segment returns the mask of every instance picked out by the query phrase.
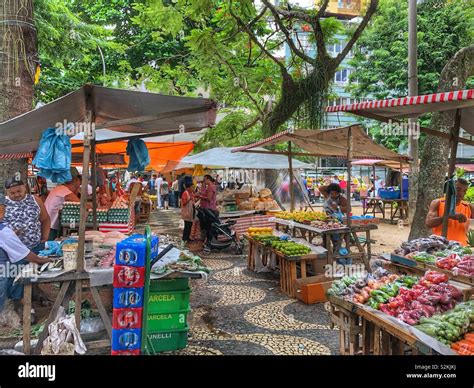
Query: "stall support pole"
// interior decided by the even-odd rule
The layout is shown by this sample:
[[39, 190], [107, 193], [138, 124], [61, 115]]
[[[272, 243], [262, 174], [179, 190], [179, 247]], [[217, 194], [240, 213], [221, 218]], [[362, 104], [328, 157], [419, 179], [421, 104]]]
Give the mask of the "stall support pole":
[[403, 200], [403, 175], [402, 170], [403, 168], [401, 160], [400, 161], [400, 165], [399, 163], [400, 169], [399, 179], [400, 191], [400, 199]]
[[294, 192], [294, 186], [293, 179], [294, 179], [293, 175], [292, 156], [292, 150], [291, 141], [289, 141], [288, 144], [288, 151], [289, 171], [289, 176], [290, 182], [289, 186], [290, 194], [290, 210], [292, 213], [295, 209]]
[[[448, 173], [448, 180], [451, 178], [455, 170], [456, 156], [459, 139], [460, 126], [461, 118], [461, 111], [457, 108], [456, 112], [454, 125], [451, 130], [450, 149], [450, 155]], [[451, 193], [446, 189], [446, 198], [443, 218], [442, 227], [442, 236], [447, 237], [448, 226], [449, 212], [449, 204], [451, 200]]]
[[374, 197], [377, 197], [378, 192], [377, 194], [375, 187], [376, 174], [375, 165], [374, 163], [372, 167], [373, 171], [373, 189]]
[[347, 226], [351, 228], [351, 174], [351, 170], [352, 166], [351, 162], [353, 155], [353, 141], [351, 127], [349, 127], [348, 132], [348, 136], [347, 159], [347, 171], [348, 175], [347, 186], [347, 194], [348, 206], [346, 220], [347, 218]]
[[93, 218], [93, 230], [98, 230], [97, 213], [97, 192], [96, 188], [97, 184], [97, 172], [96, 165], [97, 167], [96, 146], [96, 141], [94, 135], [91, 140], [91, 178], [91, 183], [93, 190], [92, 194]]

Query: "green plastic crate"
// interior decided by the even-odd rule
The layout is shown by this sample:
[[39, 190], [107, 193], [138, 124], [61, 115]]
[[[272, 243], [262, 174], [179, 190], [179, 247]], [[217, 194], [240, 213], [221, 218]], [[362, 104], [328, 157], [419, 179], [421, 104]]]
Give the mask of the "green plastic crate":
[[152, 280], [150, 283], [150, 292], [175, 291], [182, 291], [188, 289], [188, 278], [177, 278], [173, 279], [168, 279]]
[[189, 329], [188, 325], [184, 329], [178, 330], [163, 331], [151, 333], [148, 332], [145, 346], [145, 350], [146, 354], [155, 354], [160, 352], [177, 350], [187, 347], [187, 336]]
[[156, 313], [173, 312], [177, 311], [186, 310], [189, 308], [189, 301], [190, 289], [188, 288], [187, 290], [179, 291], [150, 292], [148, 300], [148, 313]]
[[187, 316], [189, 309], [175, 312], [159, 313], [154, 313], [148, 314], [147, 319], [147, 331], [154, 332], [168, 330], [184, 329], [186, 326]]

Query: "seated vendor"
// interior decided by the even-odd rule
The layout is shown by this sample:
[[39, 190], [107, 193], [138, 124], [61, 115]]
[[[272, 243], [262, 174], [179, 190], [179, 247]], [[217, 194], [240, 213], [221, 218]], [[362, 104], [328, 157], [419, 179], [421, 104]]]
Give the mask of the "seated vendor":
[[[449, 216], [448, 223], [447, 239], [457, 241], [463, 246], [467, 246], [467, 232], [469, 231], [470, 221], [474, 212], [473, 204], [463, 201], [470, 183], [463, 179], [458, 179], [456, 182], [456, 203], [455, 214]], [[432, 233], [441, 236], [442, 234], [442, 223], [445, 207], [445, 197], [432, 200], [425, 222], [426, 227], [432, 228]]]
[[346, 198], [342, 194], [342, 190], [339, 184], [332, 183], [327, 186], [320, 186], [319, 190], [325, 199], [323, 206], [325, 212], [330, 216], [334, 215], [340, 212], [347, 213], [348, 209], [348, 202]]
[[8, 299], [14, 300], [16, 312], [21, 313], [23, 293], [23, 285], [13, 283], [18, 271], [11, 267], [32, 263], [43, 264], [49, 262], [49, 259], [38, 256], [27, 248], [20, 240], [13, 230], [3, 223], [3, 219], [5, 212], [5, 198], [0, 194], [0, 285], [0, 313], [2, 312]]

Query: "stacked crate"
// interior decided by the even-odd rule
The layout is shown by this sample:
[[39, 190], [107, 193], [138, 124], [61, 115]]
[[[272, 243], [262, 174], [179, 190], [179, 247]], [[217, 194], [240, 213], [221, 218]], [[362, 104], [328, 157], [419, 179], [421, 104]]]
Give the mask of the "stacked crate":
[[130, 354], [139, 355], [141, 351], [141, 346], [144, 292], [145, 280], [145, 267], [147, 250], [146, 247], [146, 239], [142, 236], [133, 235], [117, 244], [114, 271], [114, 300], [113, 319], [112, 342], [112, 355]]
[[187, 278], [177, 278], [173, 279], [154, 280], [150, 282], [148, 301], [146, 312], [147, 325], [145, 351], [148, 354], [155, 354], [160, 352], [178, 350], [186, 347], [189, 328], [187, 324], [187, 316], [190, 310], [189, 305], [189, 301], [190, 291]]

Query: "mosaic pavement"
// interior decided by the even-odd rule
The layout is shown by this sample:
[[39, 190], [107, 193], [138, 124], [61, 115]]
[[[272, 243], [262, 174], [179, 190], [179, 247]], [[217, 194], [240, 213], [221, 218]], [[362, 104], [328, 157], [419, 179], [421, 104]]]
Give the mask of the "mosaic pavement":
[[[223, 252], [214, 252], [202, 259], [213, 270], [207, 282], [200, 280], [191, 280], [191, 303], [192, 313], [187, 317], [190, 328], [187, 348], [173, 353], [180, 355], [321, 355], [338, 354], [338, 332], [329, 328], [329, 317], [322, 304], [306, 305], [285, 295], [280, 291], [278, 273], [262, 273], [256, 274], [246, 269], [246, 256], [237, 256]], [[160, 216], [157, 229], [162, 233], [168, 226], [179, 223], [179, 213], [168, 212]]]

